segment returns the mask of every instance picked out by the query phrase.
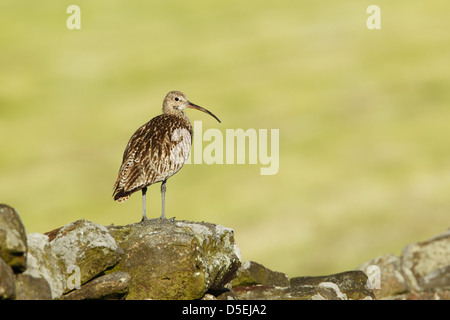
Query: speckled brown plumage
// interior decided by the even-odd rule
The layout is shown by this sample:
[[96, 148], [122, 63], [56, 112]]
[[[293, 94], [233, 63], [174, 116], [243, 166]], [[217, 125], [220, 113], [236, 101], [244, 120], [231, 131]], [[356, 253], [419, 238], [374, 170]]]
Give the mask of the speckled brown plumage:
[[124, 152], [122, 163], [114, 188], [113, 196], [115, 201], [125, 202], [134, 192], [142, 190], [143, 200], [143, 220], [147, 219], [145, 212], [145, 199], [146, 187], [157, 182], [162, 182], [161, 190], [162, 194], [163, 208], [161, 218], [165, 218], [164, 206], [165, 184], [168, 178], [179, 171], [189, 156], [193, 133], [192, 125], [183, 110], [187, 108], [193, 108], [209, 114], [221, 122], [217, 117], [207, 110], [188, 101], [184, 94], [178, 91], [170, 91], [163, 102], [163, 114], [152, 119], [137, 130], [130, 139]]
[[[151, 184], [164, 181], [182, 168], [184, 161], [178, 157], [170, 156], [173, 150], [179, 143], [184, 145], [188, 143], [189, 148], [184, 147], [179, 151], [182, 157], [185, 152], [189, 152], [192, 139], [192, 127], [189, 121], [171, 114], [163, 114], [154, 118], [138, 129], [130, 139], [124, 153], [119, 175], [114, 187], [114, 200], [121, 202], [126, 201], [131, 194]], [[183, 135], [178, 141], [172, 141], [176, 135], [175, 132], [181, 128], [186, 130], [190, 136]]]

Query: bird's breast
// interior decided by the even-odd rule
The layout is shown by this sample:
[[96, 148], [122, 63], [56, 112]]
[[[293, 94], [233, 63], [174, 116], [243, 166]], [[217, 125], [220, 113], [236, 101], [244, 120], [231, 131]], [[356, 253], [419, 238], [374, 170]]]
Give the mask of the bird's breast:
[[176, 173], [184, 164], [189, 157], [191, 148], [193, 131], [190, 122], [183, 118], [164, 114], [153, 123], [154, 132], [149, 135], [148, 143], [151, 145], [149, 152], [150, 160], [148, 165], [156, 176], [150, 180], [160, 181], [166, 179]]
[[172, 131], [170, 139], [170, 161], [176, 165], [183, 165], [190, 155], [190, 151], [192, 143], [192, 134], [189, 128], [183, 127], [179, 127], [181, 128], [176, 128]]

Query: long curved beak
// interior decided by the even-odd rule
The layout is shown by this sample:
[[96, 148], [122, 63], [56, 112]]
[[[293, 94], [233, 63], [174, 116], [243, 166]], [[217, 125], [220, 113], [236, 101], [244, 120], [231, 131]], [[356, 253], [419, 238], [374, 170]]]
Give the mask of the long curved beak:
[[213, 113], [206, 109], [190, 102], [188, 100], [188, 106], [186, 107], [198, 110], [208, 114], [215, 118], [220, 124], [221, 122]]

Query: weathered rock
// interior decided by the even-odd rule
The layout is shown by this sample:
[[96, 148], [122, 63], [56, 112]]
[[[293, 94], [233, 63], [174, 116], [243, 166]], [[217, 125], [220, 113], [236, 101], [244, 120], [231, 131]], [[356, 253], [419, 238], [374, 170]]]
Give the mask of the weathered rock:
[[37, 233], [28, 234], [27, 244], [28, 248], [27, 268], [24, 273], [35, 278], [42, 278], [47, 281], [51, 291], [51, 295], [53, 299], [59, 299], [66, 289], [66, 276], [64, 270], [64, 265], [61, 260], [58, 259], [52, 250], [50, 245], [48, 236]]
[[258, 284], [285, 287], [289, 286], [290, 284], [288, 276], [283, 273], [275, 271], [269, 269], [260, 264], [253, 261], [245, 261], [239, 269], [237, 277], [233, 279], [232, 283], [233, 287], [242, 286], [246, 286]]
[[62, 297], [62, 300], [87, 300], [91, 299], [114, 300], [124, 299], [128, 293], [128, 285], [130, 280], [130, 276], [127, 273], [118, 271], [107, 275], [101, 276], [81, 286], [80, 289], [72, 291]]
[[366, 273], [373, 292], [377, 299], [384, 297], [403, 293], [407, 291], [406, 285], [401, 268], [401, 259], [399, 256], [392, 254], [386, 254], [368, 261], [359, 267], [358, 269]]
[[239, 250], [235, 244], [232, 230], [219, 225], [207, 223], [200, 223], [154, 219], [144, 223], [115, 227], [109, 227], [110, 232], [124, 252], [122, 260], [111, 271], [123, 271], [129, 273], [131, 277], [127, 299], [200, 299], [209, 289], [217, 290], [233, 279], [241, 263]]
[[450, 290], [433, 289], [433, 290], [418, 292], [410, 292], [402, 294], [385, 297], [381, 298], [384, 300], [450, 300]]
[[[424, 242], [410, 244], [404, 248], [402, 256], [384, 255], [371, 260], [360, 267], [360, 271], [350, 271], [322, 277], [297, 277], [290, 280], [283, 273], [270, 270], [256, 262], [248, 261], [241, 266], [240, 253], [234, 242], [233, 230], [215, 224], [165, 220], [156, 219], [133, 225], [114, 227], [104, 227], [85, 220], [79, 220], [43, 235], [35, 234], [25, 235], [25, 230], [16, 211], [8, 206], [0, 204], [0, 299], [125, 299], [196, 299], [213, 300], [217, 299], [314, 300], [384, 299], [399, 300], [450, 300], [450, 231]], [[75, 287], [79, 288], [70, 292]]]
[[420, 291], [435, 288], [441, 288], [450, 287], [450, 230], [428, 241], [411, 244], [404, 248], [402, 254], [402, 269], [409, 291]]
[[[357, 270], [359, 271], [350, 271], [326, 276], [310, 277], [300, 277], [292, 278], [290, 282], [292, 288], [301, 288], [307, 286], [311, 286], [320, 288], [323, 290], [319, 290], [319, 295], [326, 291], [334, 290], [338, 298], [343, 298], [345, 293], [346, 298], [354, 300], [369, 299], [374, 299], [375, 297], [372, 291], [367, 286], [367, 281], [368, 279], [364, 272]], [[330, 285], [329, 283], [332, 283], [336, 285], [340, 292], [335, 291], [336, 287]], [[328, 283], [325, 285], [322, 283]]]
[[25, 229], [19, 216], [15, 210], [9, 206], [4, 204], [0, 204], [0, 257], [17, 272], [21, 272], [25, 270], [26, 262], [26, 254], [27, 250]]
[[346, 294], [342, 292], [341, 291], [340, 289], [335, 283], [331, 282], [321, 282], [317, 287], [317, 289], [318, 293], [312, 297], [312, 300], [348, 300], [348, 298]]
[[231, 291], [222, 294], [218, 296], [218, 300], [227, 300], [231, 299], [242, 300], [347, 300], [374, 299], [373, 293], [366, 287], [367, 277], [362, 271], [349, 271], [347, 272], [326, 276], [314, 277], [300, 277], [292, 278], [287, 286], [264, 285], [260, 284], [244, 286], [233, 287]]
[[16, 285], [16, 300], [48, 300], [52, 299], [51, 290], [48, 283], [45, 279], [41, 278], [36, 278], [28, 274], [22, 274], [17, 274], [15, 283]]
[[299, 296], [293, 296], [291, 293], [291, 287], [279, 287], [257, 284], [259, 285], [244, 286], [234, 287], [230, 293], [224, 293], [217, 298], [220, 300], [228, 300], [232, 299], [239, 300], [300, 300], [303, 298]]
[[233, 299], [240, 300], [349, 300], [345, 293], [343, 293], [337, 285], [331, 282], [322, 282], [317, 285], [302, 285], [291, 287], [279, 287], [263, 285], [258, 285], [235, 287], [233, 288], [231, 293], [226, 293], [218, 297], [218, 299], [223, 300]]
[[13, 271], [11, 267], [1, 258], [0, 259], [0, 299], [11, 299], [15, 297], [15, 280]]
[[53, 239], [49, 242], [56, 257], [62, 261], [64, 265], [63, 271], [66, 278], [73, 276], [78, 269], [81, 285], [118, 263], [122, 253], [115, 241], [106, 228], [92, 222], [82, 219], [69, 224], [57, 230], [56, 233], [50, 233]]
[[207, 293], [200, 299], [203, 300], [208, 301], [217, 300], [217, 299], [214, 295]]

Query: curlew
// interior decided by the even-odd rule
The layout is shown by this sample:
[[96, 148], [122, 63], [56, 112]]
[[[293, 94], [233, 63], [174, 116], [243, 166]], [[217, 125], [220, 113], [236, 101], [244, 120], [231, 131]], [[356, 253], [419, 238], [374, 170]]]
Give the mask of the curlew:
[[180, 170], [189, 156], [192, 142], [193, 131], [192, 126], [184, 110], [190, 108], [202, 111], [212, 116], [220, 123], [219, 119], [212, 113], [204, 108], [190, 102], [182, 92], [176, 91], [171, 91], [166, 96], [163, 102], [163, 114], [155, 117], [138, 129], [131, 137], [125, 149], [122, 162], [114, 188], [113, 196], [115, 201], [125, 202], [134, 192], [142, 190], [142, 221], [147, 220], [146, 213], [146, 197], [147, 187], [155, 183], [161, 182], [162, 213], [160, 218], [165, 220], [165, 196], [167, 179]]

